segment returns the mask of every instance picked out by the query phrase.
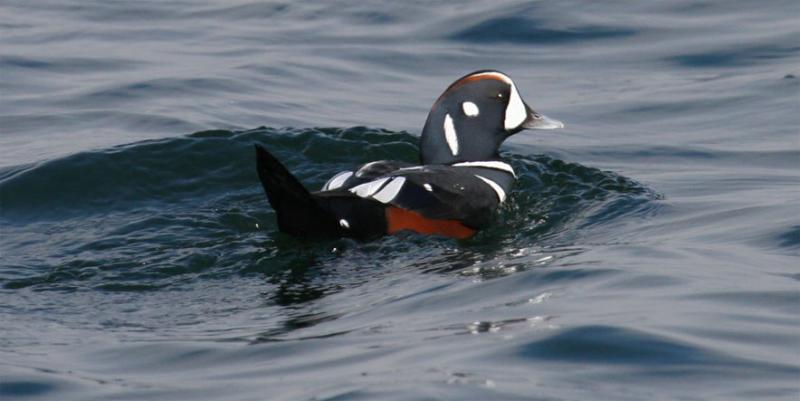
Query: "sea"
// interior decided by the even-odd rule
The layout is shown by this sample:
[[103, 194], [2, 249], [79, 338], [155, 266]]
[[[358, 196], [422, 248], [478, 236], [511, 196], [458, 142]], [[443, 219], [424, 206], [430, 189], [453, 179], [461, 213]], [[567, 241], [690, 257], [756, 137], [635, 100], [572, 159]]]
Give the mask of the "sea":
[[[555, 1], [477, 0], [445, 1], [63, 0], [1, 0], [0, 5], [0, 400], [210, 400], [800, 400], [800, 2], [795, 0]], [[433, 101], [457, 78], [478, 69], [497, 69], [511, 76], [523, 98], [538, 111], [566, 123], [564, 130], [523, 132], [509, 138], [500, 153], [515, 169], [519, 180], [488, 229], [463, 241], [405, 233], [372, 241], [296, 239], [280, 233], [256, 175], [254, 143], [268, 147], [308, 188], [317, 189], [334, 173], [379, 158], [417, 162], [419, 135]]]

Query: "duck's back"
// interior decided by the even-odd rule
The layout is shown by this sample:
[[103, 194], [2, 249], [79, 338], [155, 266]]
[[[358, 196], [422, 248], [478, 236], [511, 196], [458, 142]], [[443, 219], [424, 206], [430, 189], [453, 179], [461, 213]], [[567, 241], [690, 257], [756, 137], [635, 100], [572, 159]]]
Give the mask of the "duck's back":
[[[355, 230], [360, 225], [374, 225], [375, 221], [366, 221], [363, 215], [369, 215], [374, 219], [375, 212], [360, 209], [383, 208], [387, 227], [376, 227], [376, 230], [385, 229], [382, 234], [405, 230], [463, 238], [488, 225], [495, 209], [504, 200], [514, 181], [513, 171], [507, 164], [497, 161], [456, 165], [429, 165], [415, 166], [408, 163], [392, 161], [378, 161], [366, 164], [354, 171], [347, 171], [336, 174], [323, 186], [322, 190], [313, 194], [323, 205], [340, 219], [340, 223], [350, 230]], [[368, 206], [359, 201], [360, 208], [354, 209], [346, 199], [357, 199], [374, 201]]]

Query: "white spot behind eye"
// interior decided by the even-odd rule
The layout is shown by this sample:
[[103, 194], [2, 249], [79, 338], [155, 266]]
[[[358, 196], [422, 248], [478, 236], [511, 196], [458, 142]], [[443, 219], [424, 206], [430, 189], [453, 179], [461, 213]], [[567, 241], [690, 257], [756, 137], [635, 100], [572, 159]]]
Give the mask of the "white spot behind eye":
[[432, 192], [433, 190], [432, 186], [428, 183], [426, 183], [423, 185], [425, 189], [429, 192]]
[[462, 107], [464, 114], [470, 117], [474, 117], [478, 115], [479, 115], [479, 109], [475, 103], [468, 101], [462, 103]]
[[443, 127], [444, 128], [445, 138], [453, 156], [457, 156], [459, 149], [459, 145], [456, 131], [454, 126], [453, 121], [449, 114], [446, 114]]
[[340, 226], [344, 228], [348, 229], [350, 228], [349, 223], [348, 221], [344, 219], [340, 219], [339, 222]]

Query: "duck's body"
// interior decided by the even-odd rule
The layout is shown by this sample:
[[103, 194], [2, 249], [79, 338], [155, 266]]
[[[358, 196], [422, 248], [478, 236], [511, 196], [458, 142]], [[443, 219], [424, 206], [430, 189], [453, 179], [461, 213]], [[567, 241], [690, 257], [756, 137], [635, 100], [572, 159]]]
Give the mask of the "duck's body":
[[279, 229], [289, 234], [304, 237], [349, 237], [365, 239], [406, 231], [463, 239], [470, 237], [489, 224], [498, 205], [504, 202], [516, 178], [513, 168], [499, 158], [498, 147], [507, 137], [526, 128], [561, 128], [563, 124], [535, 113], [523, 102], [510, 78], [496, 71], [479, 71], [461, 78], [451, 85], [435, 103], [428, 117], [421, 139], [421, 165], [392, 161], [379, 161], [368, 163], [352, 171], [344, 171], [333, 176], [320, 191], [309, 193], [283, 165], [261, 146], [256, 145], [258, 172], [268, 198], [276, 212]]

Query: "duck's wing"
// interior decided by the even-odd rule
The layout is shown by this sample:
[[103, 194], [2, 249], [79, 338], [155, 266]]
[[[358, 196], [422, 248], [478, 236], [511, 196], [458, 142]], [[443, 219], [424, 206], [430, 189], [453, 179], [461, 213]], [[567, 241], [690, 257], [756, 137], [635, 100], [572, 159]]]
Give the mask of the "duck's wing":
[[346, 190], [353, 187], [385, 176], [406, 167], [414, 166], [407, 162], [383, 160], [366, 163], [355, 170], [348, 170], [337, 173], [326, 182], [320, 191]]
[[513, 177], [507, 183], [474, 174], [473, 171], [445, 166], [434, 165], [404, 167], [387, 174], [348, 188], [347, 191], [359, 197], [371, 199], [401, 210], [393, 213], [436, 220], [454, 220], [474, 229], [482, 228], [488, 224], [495, 209], [505, 198], [505, 194], [513, 181]]

